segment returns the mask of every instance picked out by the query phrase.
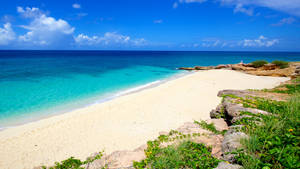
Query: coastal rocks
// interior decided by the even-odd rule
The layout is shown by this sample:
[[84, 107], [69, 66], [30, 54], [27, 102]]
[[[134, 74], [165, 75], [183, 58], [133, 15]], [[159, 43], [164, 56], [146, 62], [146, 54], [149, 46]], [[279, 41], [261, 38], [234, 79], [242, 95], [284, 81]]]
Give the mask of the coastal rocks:
[[239, 165], [235, 165], [225, 162], [220, 162], [216, 168], [213, 169], [242, 169], [243, 167]]
[[235, 64], [231, 66], [232, 70], [245, 71], [247, 71], [256, 70], [256, 69], [252, 67], [248, 67], [244, 66], [241, 64]]
[[221, 64], [217, 66], [216, 65], [215, 69], [222, 69], [230, 67], [227, 65]]
[[117, 151], [107, 156], [104, 156], [102, 159], [96, 160], [93, 162], [85, 166], [85, 169], [91, 169], [108, 168], [133, 168], [133, 161], [139, 161], [145, 158], [145, 155], [143, 150], [142, 149], [138, 149], [138, 151]]
[[181, 67], [177, 69], [181, 70], [185, 70], [189, 71], [196, 70], [194, 68], [190, 67]]
[[230, 162], [234, 162], [235, 161], [234, 156], [236, 155], [230, 153], [242, 147], [241, 143], [241, 139], [245, 139], [249, 138], [245, 133], [241, 132], [236, 132], [232, 133], [226, 133], [223, 140], [222, 145], [223, 159]]
[[204, 66], [197, 66], [193, 69], [198, 70], [208, 70], [215, 69], [215, 66], [206, 66], [208, 67]]

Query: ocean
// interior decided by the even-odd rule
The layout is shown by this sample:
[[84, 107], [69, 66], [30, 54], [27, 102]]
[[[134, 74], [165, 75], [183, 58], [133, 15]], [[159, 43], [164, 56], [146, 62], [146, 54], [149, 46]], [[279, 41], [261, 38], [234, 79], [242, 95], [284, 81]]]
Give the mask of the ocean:
[[296, 61], [300, 61], [300, 53], [292, 52], [186, 52], [164, 51], [28, 51], [0, 51], [0, 128], [10, 127], [50, 116], [56, 114], [65, 112], [92, 104], [99, 103], [112, 99], [116, 97], [159, 84], [171, 79], [179, 77], [186, 74], [188, 72], [175, 69], [181, 67], [190, 67], [198, 65], [205, 66], [223, 64], [231, 64], [238, 63], [242, 61], [246, 63], [256, 60], [264, 60], [271, 61], [275, 60]]

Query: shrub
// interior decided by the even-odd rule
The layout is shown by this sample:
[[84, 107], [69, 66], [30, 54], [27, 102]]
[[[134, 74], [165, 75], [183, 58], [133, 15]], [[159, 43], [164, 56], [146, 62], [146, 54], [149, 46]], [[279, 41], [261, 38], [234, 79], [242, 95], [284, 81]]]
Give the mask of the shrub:
[[253, 66], [253, 67], [258, 68], [263, 66], [268, 63], [267, 61], [263, 60], [256, 60], [258, 61], [254, 61], [252, 62]]
[[300, 94], [296, 93], [290, 101], [286, 102], [279, 102], [256, 98], [255, 104], [257, 108], [265, 110], [270, 112], [274, 115], [259, 115], [263, 119], [258, 126], [258, 124], [253, 123], [249, 126], [249, 121], [252, 118], [237, 122], [246, 125], [247, 130], [244, 131], [251, 137], [248, 139], [243, 141], [244, 149], [243, 151], [238, 152], [238, 156], [236, 158], [239, 164], [242, 164], [245, 169], [272, 168], [276, 169], [287, 168], [300, 168], [300, 149], [299, 145], [300, 139], [299, 121], [300, 113]]
[[134, 167], [139, 169], [146, 168], [169, 169], [193, 168], [215, 168], [220, 161], [211, 155], [211, 150], [203, 144], [194, 143], [190, 141], [185, 141], [177, 145], [169, 145], [168, 147], [162, 148], [159, 147], [159, 144], [155, 144], [158, 142], [148, 142], [148, 148], [145, 150], [146, 158], [140, 162], [134, 162]]
[[286, 68], [289, 66], [288, 62], [284, 61], [276, 60], [272, 62], [274, 64], [280, 67], [281, 69]]

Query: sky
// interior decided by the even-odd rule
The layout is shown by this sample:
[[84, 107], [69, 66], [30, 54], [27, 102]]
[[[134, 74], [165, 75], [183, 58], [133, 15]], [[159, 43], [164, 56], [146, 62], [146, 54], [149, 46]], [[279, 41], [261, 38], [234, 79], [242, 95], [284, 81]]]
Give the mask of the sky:
[[2, 0], [0, 7], [0, 50], [16, 49], [53, 50], [180, 50], [185, 51], [189, 50], [196, 51], [300, 51], [300, 0]]

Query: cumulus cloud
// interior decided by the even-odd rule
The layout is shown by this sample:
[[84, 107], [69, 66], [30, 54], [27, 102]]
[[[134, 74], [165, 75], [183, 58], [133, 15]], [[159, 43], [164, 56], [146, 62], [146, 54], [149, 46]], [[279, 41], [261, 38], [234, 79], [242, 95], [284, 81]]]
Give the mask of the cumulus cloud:
[[15, 34], [12, 28], [11, 29], [11, 24], [9, 23], [7, 23], [3, 25], [3, 28], [0, 27], [0, 45], [6, 45], [10, 43], [11, 41], [15, 40]]
[[[298, 0], [216, 0], [217, 3], [218, 1], [221, 5], [226, 6], [231, 6], [234, 8], [234, 12], [240, 12], [244, 13], [248, 15], [253, 15], [254, 13], [253, 7], [264, 7], [283, 12], [296, 16], [300, 17], [300, 1]], [[200, 3], [209, 2], [206, 0], [178, 0], [180, 1], [175, 1], [174, 5], [173, 3], [173, 8], [177, 8], [180, 2], [181, 3]]]
[[295, 22], [296, 20], [292, 17], [287, 17], [289, 18], [284, 18], [279, 21], [278, 23], [274, 24], [271, 25], [273, 26], [281, 26], [287, 24], [291, 24]]
[[19, 6], [17, 8], [17, 12], [21, 14], [21, 16], [25, 17], [26, 18], [32, 18], [41, 16], [43, 13], [39, 8], [31, 7], [33, 8], [28, 7], [24, 8]]
[[100, 46], [116, 46], [121, 45], [139, 46], [144, 45], [146, 41], [143, 39], [131, 39], [130, 36], [122, 35], [115, 32], [108, 32], [101, 36], [91, 36], [91, 37], [87, 35], [81, 34], [75, 37], [75, 42], [79, 45]]
[[228, 5], [232, 5], [236, 7], [236, 6], [241, 5], [245, 7], [248, 6], [248, 7], [253, 6], [264, 7], [279, 11], [280, 11], [294, 15], [300, 17], [300, 1], [298, 0], [218, 0], [222, 3], [220, 4]]
[[279, 40], [277, 39], [269, 39], [265, 37], [262, 35], [260, 36], [256, 39], [250, 40], [252, 39], [245, 39], [240, 43], [245, 47], [270, 47], [274, 45], [279, 43]]
[[208, 1], [206, 0], [179, 0], [173, 3], [173, 8], [177, 8], [180, 3], [182, 4], [183, 3], [188, 3], [186, 4], [191, 3], [202, 3]]
[[76, 3], [71, 6], [76, 9], [80, 9], [81, 7], [81, 5]]
[[243, 4], [237, 4], [234, 9], [234, 13], [235, 13], [239, 12], [244, 13], [250, 16], [254, 15], [253, 14], [253, 9], [252, 8], [248, 8], [248, 9], [243, 6]]
[[22, 25], [21, 27], [29, 31], [26, 34], [22, 35], [21, 34], [18, 38], [20, 42], [24, 42], [29, 45], [38, 45], [42, 46], [57, 45], [64, 45], [56, 42], [64, 42], [65, 45], [73, 39], [72, 33], [73, 34], [75, 28], [71, 27], [65, 20], [59, 19], [58, 20], [52, 17], [47, 16], [40, 11], [39, 8], [31, 8], [27, 7], [25, 11], [22, 7], [18, 7], [17, 11], [22, 15], [26, 17], [32, 18], [32, 20], [29, 25]]

